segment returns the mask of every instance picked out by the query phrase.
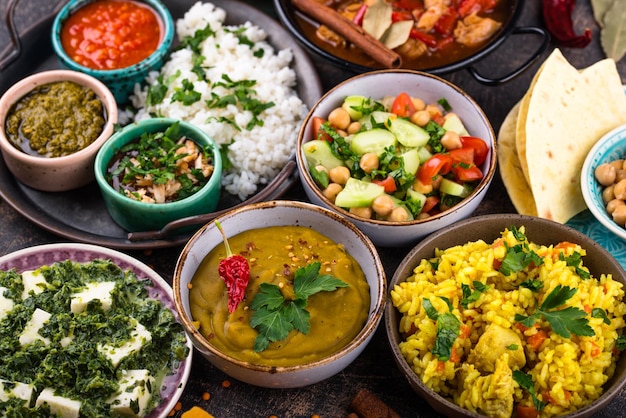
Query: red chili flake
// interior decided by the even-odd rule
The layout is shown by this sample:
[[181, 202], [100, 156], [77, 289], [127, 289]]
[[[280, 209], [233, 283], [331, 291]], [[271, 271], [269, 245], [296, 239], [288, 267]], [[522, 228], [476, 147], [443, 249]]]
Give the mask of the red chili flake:
[[228, 241], [219, 221], [215, 221], [216, 226], [222, 235], [226, 249], [226, 253], [227, 257], [220, 261], [218, 268], [219, 275], [226, 285], [228, 292], [228, 307], [230, 313], [234, 312], [239, 304], [243, 299], [245, 295], [245, 290], [248, 284], [250, 277], [250, 268], [247, 259], [241, 255], [233, 254], [229, 245]]
[[552, 37], [561, 45], [567, 47], [584, 48], [591, 42], [592, 34], [590, 29], [587, 27], [582, 35], [577, 35], [573, 27], [572, 15], [575, 4], [575, 0], [543, 0], [543, 15], [546, 26]]

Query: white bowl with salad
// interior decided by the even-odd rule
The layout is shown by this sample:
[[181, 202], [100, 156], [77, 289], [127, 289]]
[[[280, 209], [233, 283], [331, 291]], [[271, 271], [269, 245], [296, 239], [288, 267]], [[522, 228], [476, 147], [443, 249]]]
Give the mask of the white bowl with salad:
[[397, 247], [415, 244], [420, 238], [471, 215], [483, 199], [494, 177], [496, 166], [495, 134], [490, 122], [481, 108], [469, 95], [453, 84], [437, 76], [412, 70], [379, 70], [355, 76], [339, 84], [325, 94], [308, 113], [299, 134], [296, 157], [301, 181], [310, 201], [340, 213], [356, 225], [378, 246]]

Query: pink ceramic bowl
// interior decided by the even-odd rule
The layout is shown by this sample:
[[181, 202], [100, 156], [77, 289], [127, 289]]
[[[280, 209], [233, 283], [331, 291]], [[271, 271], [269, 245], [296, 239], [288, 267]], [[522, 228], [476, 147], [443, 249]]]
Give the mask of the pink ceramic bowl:
[[[113, 132], [118, 116], [118, 109], [113, 94], [105, 85], [93, 77], [76, 71], [64, 70], [52, 70], [33, 74], [21, 80], [6, 91], [0, 98], [0, 150], [9, 171], [21, 182], [27, 186], [37, 190], [54, 192], [70, 190], [83, 186], [94, 180], [94, 164], [96, 153]], [[93, 90], [103, 103], [106, 115], [106, 122], [99, 136], [89, 145], [81, 150], [67, 156], [55, 157], [43, 157], [30, 155], [14, 146], [8, 139], [5, 131], [7, 116], [14, 104], [21, 98], [38, 86], [59, 81], [72, 81]]]

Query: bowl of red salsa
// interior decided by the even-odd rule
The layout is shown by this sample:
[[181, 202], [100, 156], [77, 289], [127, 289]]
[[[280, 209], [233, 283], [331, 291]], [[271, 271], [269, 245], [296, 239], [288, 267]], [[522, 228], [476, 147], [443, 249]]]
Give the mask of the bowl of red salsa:
[[56, 15], [52, 29], [52, 40], [53, 48], [62, 65], [70, 69], [87, 73], [102, 81], [112, 90], [118, 103], [126, 102], [136, 83], [142, 82], [149, 72], [157, 70], [161, 67], [171, 47], [175, 31], [173, 20], [169, 11], [159, 0], [72, 0]]

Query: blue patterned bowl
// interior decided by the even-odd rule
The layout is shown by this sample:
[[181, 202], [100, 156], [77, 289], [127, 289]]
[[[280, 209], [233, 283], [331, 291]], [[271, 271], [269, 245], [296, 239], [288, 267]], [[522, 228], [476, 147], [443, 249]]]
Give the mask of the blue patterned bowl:
[[121, 104], [126, 103], [136, 83], [141, 83], [150, 71], [158, 71], [163, 64], [172, 44], [175, 32], [174, 22], [169, 11], [160, 0], [139, 0], [157, 12], [163, 24], [162, 39], [158, 48], [149, 57], [138, 63], [128, 67], [110, 70], [96, 70], [79, 64], [70, 57], [63, 48], [61, 41], [61, 31], [64, 23], [71, 14], [95, 0], [71, 0], [56, 16], [53, 23], [51, 36], [53, 49], [63, 66], [69, 69], [86, 73], [102, 81], [113, 93], [117, 102]]
[[622, 125], [609, 132], [599, 139], [596, 144], [592, 147], [585, 160], [581, 172], [581, 186], [583, 197], [590, 211], [595, 218], [611, 232], [622, 239], [626, 241], [626, 229], [614, 222], [611, 216], [606, 210], [606, 206], [602, 198], [602, 191], [604, 188], [595, 178], [594, 171], [600, 164], [605, 163], [626, 157], [626, 125]]

